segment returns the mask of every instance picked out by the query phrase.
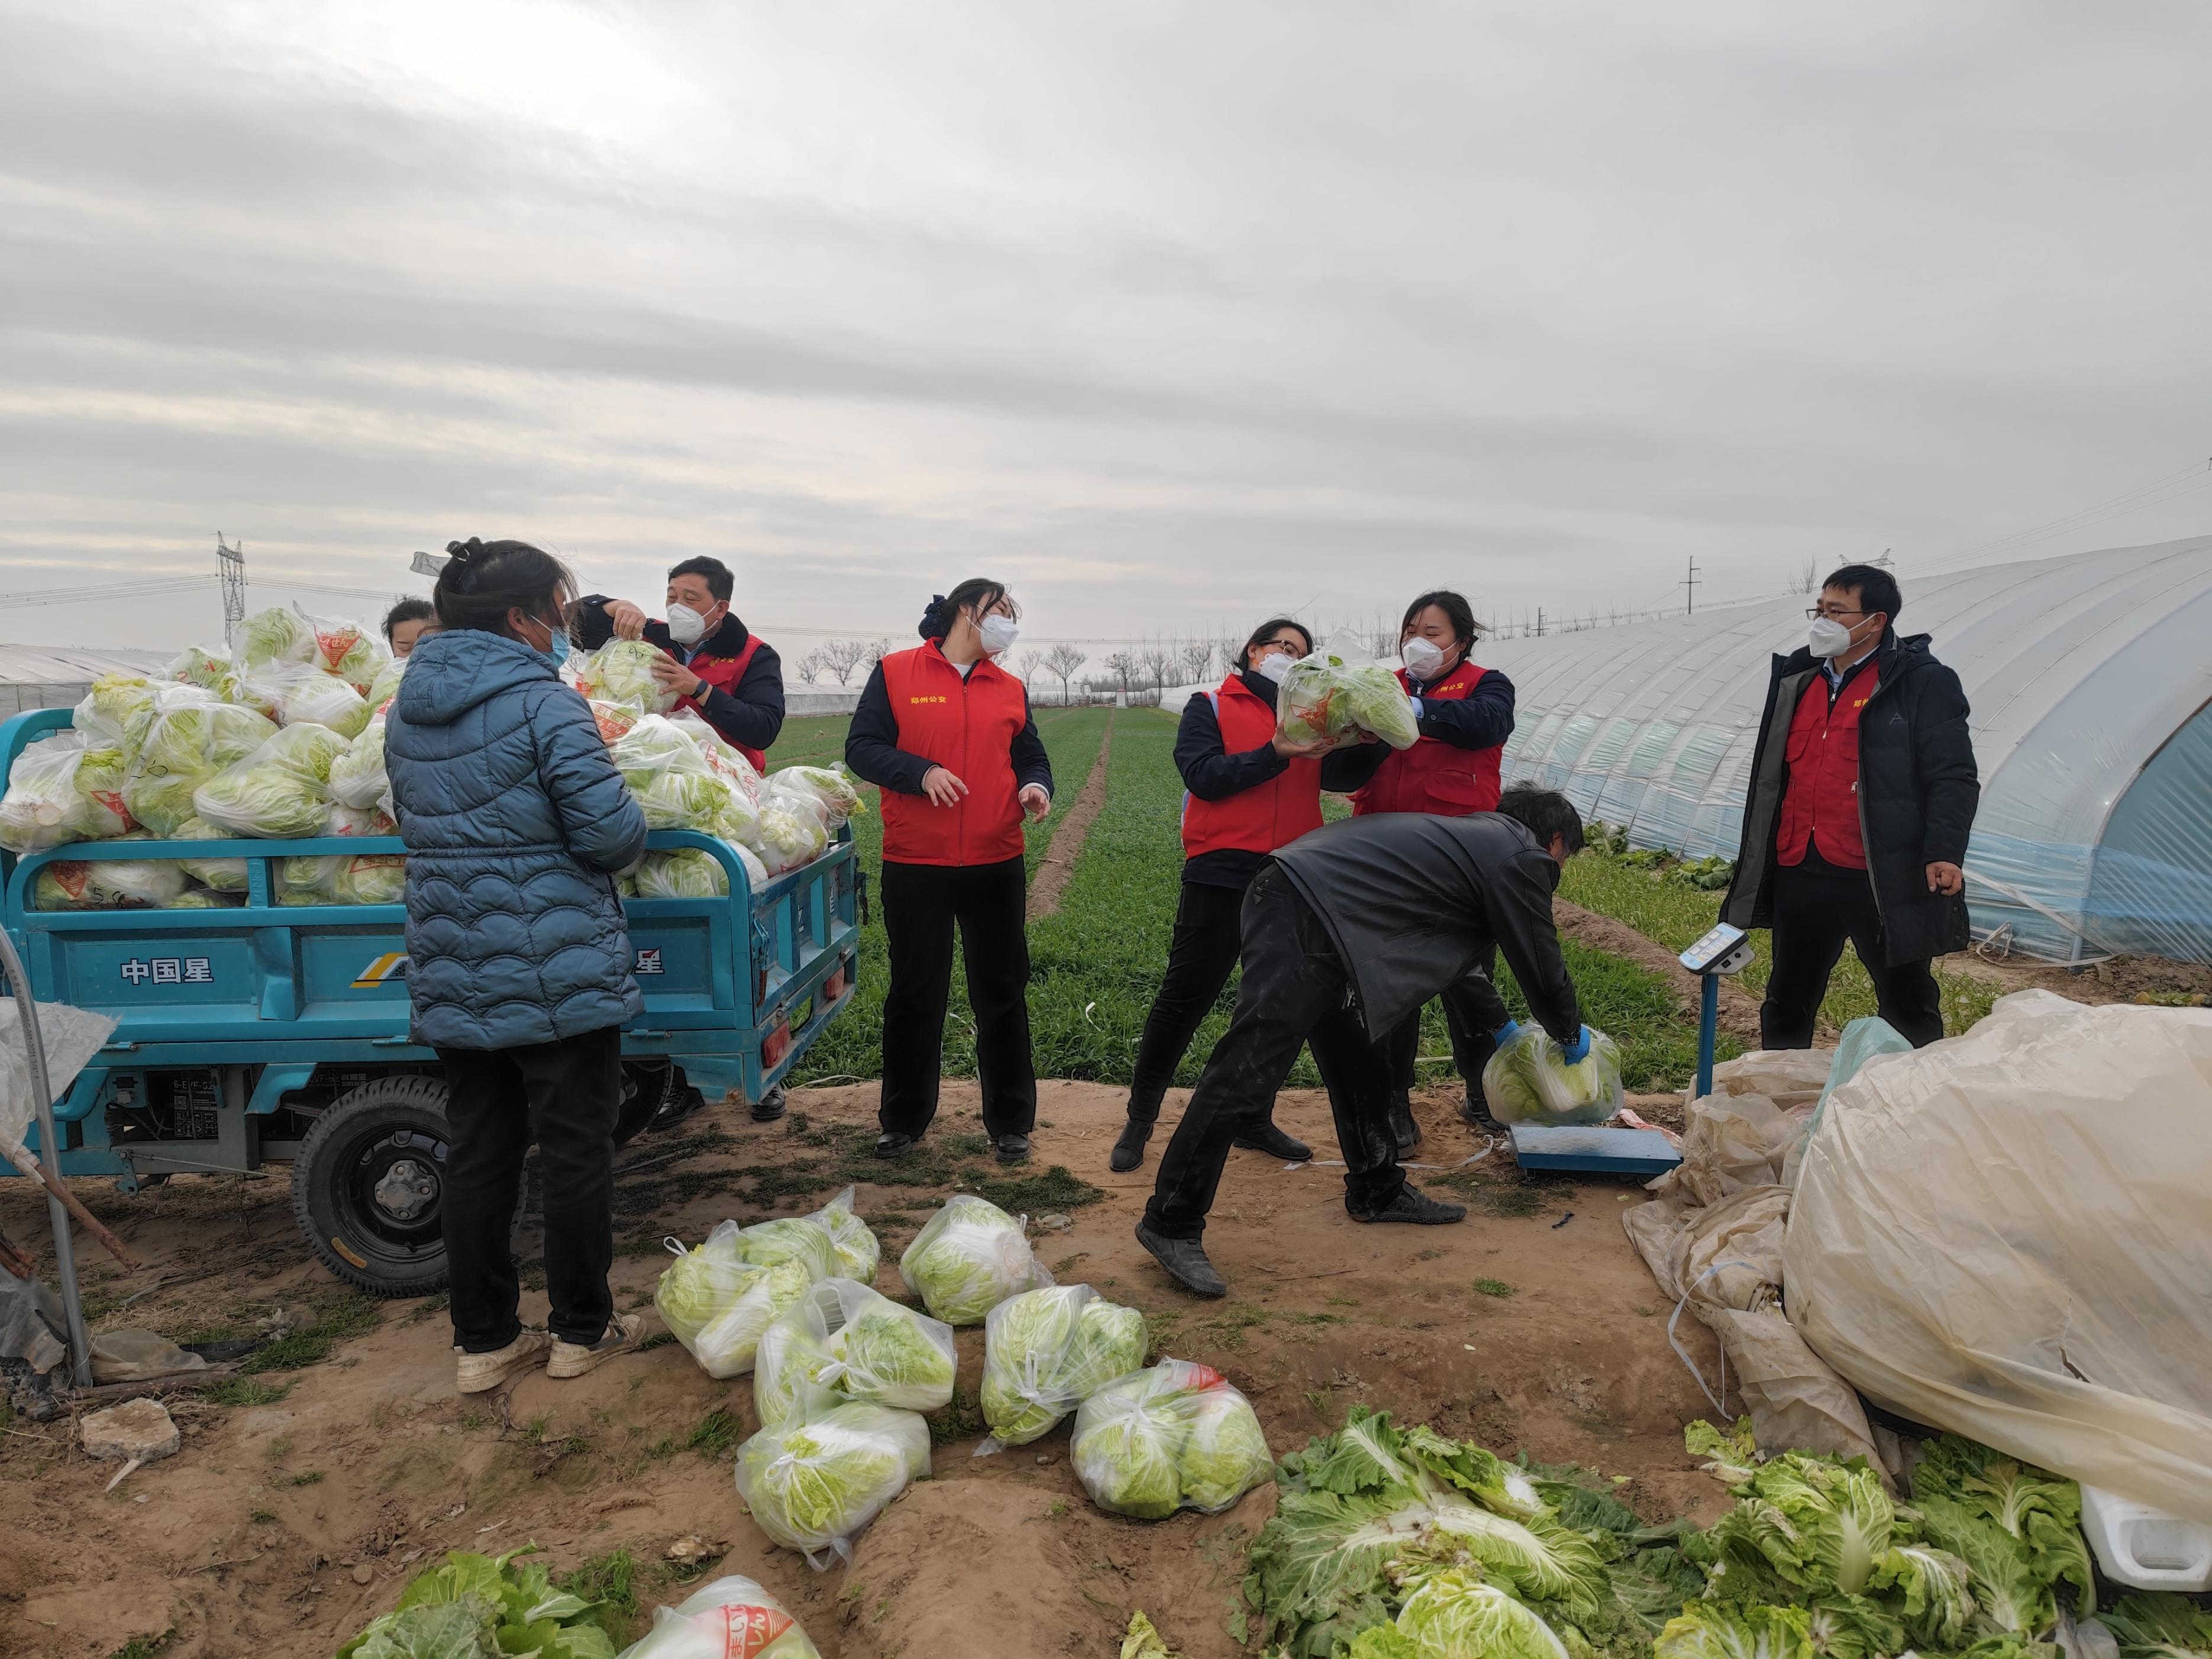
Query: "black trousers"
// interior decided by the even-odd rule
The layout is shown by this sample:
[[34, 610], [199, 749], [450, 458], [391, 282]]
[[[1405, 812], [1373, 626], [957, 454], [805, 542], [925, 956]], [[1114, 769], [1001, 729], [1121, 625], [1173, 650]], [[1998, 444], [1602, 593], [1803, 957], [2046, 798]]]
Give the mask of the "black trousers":
[[883, 861], [879, 893], [888, 943], [890, 980], [883, 1016], [880, 1127], [885, 1132], [921, 1137], [936, 1114], [957, 923], [973, 1013], [985, 1131], [992, 1136], [1030, 1133], [1035, 1125], [1036, 1093], [1026, 996], [1030, 969], [1025, 927], [1026, 881], [1022, 858], [987, 866], [939, 866]]
[[489, 1352], [505, 1346], [519, 1334], [519, 1282], [509, 1240], [526, 1152], [537, 1143], [544, 1186], [544, 1267], [553, 1334], [586, 1346], [601, 1337], [613, 1310], [607, 1276], [612, 1258], [613, 1135], [622, 1100], [620, 1028], [610, 1027], [543, 1043], [494, 1050], [438, 1049], [449, 1088], [449, 1142], [441, 1218], [450, 1271], [450, 1312], [457, 1344], [467, 1352]]
[[1271, 865], [1256, 878], [1245, 897], [1242, 918], [1243, 979], [1231, 1027], [1216, 1045], [1161, 1163], [1145, 1222], [1165, 1237], [1200, 1238], [1232, 1142], [1263, 1122], [1303, 1044], [1310, 1045], [1328, 1091], [1346, 1166], [1346, 1209], [1359, 1216], [1385, 1208], [1403, 1187], [1389, 1122], [1389, 1092], [1369, 1038], [1349, 1003], [1347, 975], [1324, 927], [1285, 872]]
[[1243, 889], [1184, 882], [1173, 927], [1165, 975], [1150, 1010], [1137, 1049], [1127, 1112], [1133, 1121], [1157, 1121], [1164, 1095], [1193, 1037], [1227, 983], [1240, 952], [1240, 917], [1244, 898]]
[[1811, 1048], [1818, 1011], [1846, 939], [1852, 944], [1876, 991], [1879, 1015], [1916, 1047], [1926, 1046], [1944, 1036], [1939, 988], [1926, 958], [1890, 966], [1883, 950], [1880, 916], [1866, 872], [1834, 866], [1810, 854], [1802, 866], [1776, 866], [1772, 892], [1772, 962], [1761, 1015], [1762, 1046], [1771, 1049]]
[[[1446, 987], [1440, 994], [1455, 1067], [1465, 1081], [1469, 1099], [1484, 1104], [1481, 1071], [1497, 1049], [1493, 1034], [1510, 1016], [1495, 987], [1496, 954], [1494, 945], [1464, 978]], [[1420, 1040], [1421, 1011], [1417, 1011], [1389, 1031], [1380, 1045], [1389, 1066], [1393, 1088], [1401, 1095], [1413, 1087]]]

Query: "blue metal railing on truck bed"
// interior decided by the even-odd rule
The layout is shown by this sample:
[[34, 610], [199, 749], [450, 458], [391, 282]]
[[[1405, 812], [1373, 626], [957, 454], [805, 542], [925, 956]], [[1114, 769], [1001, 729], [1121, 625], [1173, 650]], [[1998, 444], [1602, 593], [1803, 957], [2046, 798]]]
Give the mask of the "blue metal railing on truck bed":
[[[17, 943], [37, 997], [111, 1015], [118, 1028], [58, 1108], [66, 1174], [129, 1174], [129, 1158], [109, 1145], [103, 1115], [112, 1076], [182, 1067], [261, 1066], [243, 1101], [222, 1103], [258, 1117], [276, 1112], [286, 1094], [305, 1086], [318, 1067], [434, 1067], [435, 1054], [409, 1040], [404, 905], [279, 904], [282, 860], [296, 857], [404, 855], [398, 836], [82, 842], [21, 857], [0, 853], [0, 916]], [[732, 1086], [758, 1101], [853, 997], [857, 950], [858, 865], [849, 829], [819, 858], [755, 890], [730, 847], [693, 831], [654, 831], [651, 849], [698, 848], [717, 861], [728, 880], [728, 896], [625, 900], [634, 966], [647, 1010], [623, 1034], [625, 1058], [671, 1057], [712, 1091]], [[32, 902], [40, 870], [60, 862], [245, 860], [247, 901], [239, 908], [40, 911]], [[9, 769], [27, 743], [70, 724], [69, 710], [37, 710], [0, 723], [0, 769]]]

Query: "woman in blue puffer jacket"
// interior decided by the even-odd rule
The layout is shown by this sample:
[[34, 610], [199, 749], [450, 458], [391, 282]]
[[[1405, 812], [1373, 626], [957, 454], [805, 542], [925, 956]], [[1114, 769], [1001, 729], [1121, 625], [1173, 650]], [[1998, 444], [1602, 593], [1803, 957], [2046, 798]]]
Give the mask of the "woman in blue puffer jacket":
[[[448, 1082], [451, 1131], [441, 1212], [461, 1392], [489, 1390], [543, 1360], [554, 1377], [578, 1376], [641, 1341], [642, 1317], [615, 1314], [606, 1276], [612, 1259], [612, 1140], [620, 1100], [621, 1027], [643, 1012], [614, 876], [642, 854], [647, 825], [611, 761], [586, 702], [556, 675], [574, 581], [560, 561], [526, 543], [453, 543], [434, 595], [441, 630], [418, 642], [386, 719], [386, 762], [407, 860], [407, 936], [412, 1036], [437, 1051]], [[522, 1328], [508, 1232], [526, 1152], [535, 1139], [544, 1171], [549, 1332]]]

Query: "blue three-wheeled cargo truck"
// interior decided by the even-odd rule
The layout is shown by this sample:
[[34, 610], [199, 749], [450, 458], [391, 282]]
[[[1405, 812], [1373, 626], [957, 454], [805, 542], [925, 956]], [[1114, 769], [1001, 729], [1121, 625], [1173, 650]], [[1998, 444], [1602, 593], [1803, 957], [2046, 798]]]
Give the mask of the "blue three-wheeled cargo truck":
[[[403, 855], [403, 842], [388, 836], [282, 841], [98, 842], [0, 859], [5, 920], [38, 998], [111, 1016], [118, 1029], [56, 1105], [60, 1170], [67, 1176], [112, 1176], [125, 1191], [179, 1174], [247, 1171], [289, 1161], [294, 1214], [317, 1255], [340, 1279], [380, 1295], [417, 1295], [441, 1287], [447, 1273], [440, 1216], [447, 1140], [447, 1085], [434, 1053], [410, 1041], [403, 905], [280, 904], [282, 860], [296, 857]], [[853, 997], [860, 877], [848, 827], [822, 856], [754, 890], [741, 863], [723, 843], [688, 831], [654, 831], [651, 848], [699, 848], [723, 866], [727, 896], [626, 900], [630, 941], [646, 1012], [623, 1033], [625, 1103], [618, 1139], [635, 1133], [661, 1103], [678, 1067], [711, 1094], [730, 1088], [759, 1102]], [[244, 860], [248, 882], [242, 907], [40, 911], [33, 902], [42, 867], [110, 859]], [[0, 777], [27, 744], [71, 724], [68, 709], [22, 713], [0, 726]]]

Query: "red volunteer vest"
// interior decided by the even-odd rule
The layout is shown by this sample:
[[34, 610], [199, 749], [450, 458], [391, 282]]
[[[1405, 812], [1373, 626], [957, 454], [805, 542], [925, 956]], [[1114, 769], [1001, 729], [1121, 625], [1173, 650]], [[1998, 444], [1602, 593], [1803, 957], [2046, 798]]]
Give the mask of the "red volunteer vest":
[[1865, 857], [1857, 793], [1859, 773], [1859, 727], [1862, 711], [1876, 690], [1880, 667], [1873, 665], [1847, 684], [1831, 708], [1824, 678], [1817, 673], [1801, 692], [1793, 717], [1787, 744], [1788, 779], [1777, 825], [1777, 853], [1780, 864], [1802, 865], [1816, 837], [1820, 857], [1838, 866], [1864, 869]]
[[[1220, 800], [1206, 801], [1186, 794], [1182, 828], [1186, 858], [1225, 849], [1268, 854], [1323, 824], [1319, 798], [1321, 762], [1317, 759], [1291, 760], [1285, 771], [1267, 782]], [[1234, 755], [1267, 745], [1276, 730], [1277, 713], [1232, 672], [1212, 696], [1225, 753]]]
[[937, 807], [923, 796], [883, 790], [884, 858], [895, 862], [939, 866], [972, 866], [998, 863], [1022, 856], [1025, 847], [1010, 746], [1028, 720], [1024, 685], [984, 658], [963, 678], [934, 641], [885, 657], [881, 663], [900, 750], [945, 767], [967, 786], [968, 793], [954, 808]]
[[[737, 656], [696, 655], [688, 665], [696, 674], [711, 686], [734, 696], [748, 666], [762, 642], [758, 635], [749, 634], [746, 645]], [[757, 771], [765, 771], [765, 752], [743, 745], [735, 745]], [[703, 720], [704, 713], [694, 698], [681, 698], [678, 707], [699, 713]]]
[[[1468, 750], [1424, 734], [1412, 749], [1391, 752], [1371, 781], [1353, 796], [1355, 815], [1386, 812], [1420, 812], [1457, 817], [1494, 810], [1501, 796], [1501, 747]], [[1465, 700], [1485, 675], [1486, 670], [1464, 661], [1449, 677], [1420, 694], [1425, 701]], [[1410, 678], [1401, 669], [1398, 678], [1411, 694]]]

